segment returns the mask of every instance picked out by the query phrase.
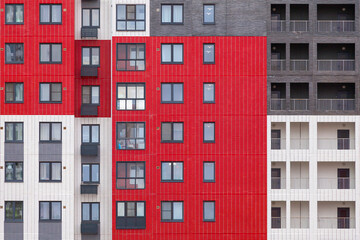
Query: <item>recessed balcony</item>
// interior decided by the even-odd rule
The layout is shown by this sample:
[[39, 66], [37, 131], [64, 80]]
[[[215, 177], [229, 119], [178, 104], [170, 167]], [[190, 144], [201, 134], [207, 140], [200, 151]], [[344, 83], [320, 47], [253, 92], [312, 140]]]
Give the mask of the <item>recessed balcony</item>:
[[272, 163], [271, 166], [271, 189], [285, 189], [286, 187], [286, 164], [284, 163]]
[[355, 202], [351, 201], [345, 202], [338, 202], [334, 201], [324, 202], [318, 201], [318, 228], [320, 229], [324, 228], [329, 229], [348, 229], [355, 228]]
[[337, 189], [342, 190], [351, 189], [355, 189], [355, 164], [351, 162], [336, 163], [330, 162], [325, 163], [318, 163], [318, 189]]
[[293, 71], [308, 71], [309, 69], [309, 44], [290, 44], [290, 70]]
[[271, 7], [271, 31], [274, 32], [285, 32], [286, 30], [286, 5], [284, 4], [272, 4]]
[[290, 83], [290, 110], [297, 111], [304, 111], [309, 110], [309, 84], [307, 83]]
[[292, 228], [301, 229], [305, 228], [309, 228], [309, 202], [305, 201], [292, 201], [290, 205], [291, 206], [291, 210], [290, 215], [291, 213], [290, 226]]
[[355, 44], [317, 44], [317, 58], [318, 71], [355, 71]]
[[330, 122], [326, 123], [327, 122], [318, 123], [318, 135], [317, 144], [319, 150], [339, 150], [343, 151], [355, 149], [355, 124], [353, 123]]
[[286, 69], [286, 44], [271, 44], [271, 71], [285, 71]]
[[319, 4], [317, 8], [318, 24], [317, 22], [318, 32], [355, 32], [355, 4]]
[[286, 202], [284, 201], [272, 201], [271, 204], [271, 228], [273, 229], [277, 229], [286, 228]]
[[273, 110], [285, 110], [286, 108], [286, 87], [285, 83], [272, 83], [271, 86], [271, 92], [270, 109]]
[[295, 32], [308, 32], [309, 30], [309, 5], [307, 4], [290, 4], [290, 31]]
[[286, 123], [282, 122], [279, 122], [275, 123], [275, 122], [271, 124], [271, 149], [274, 150], [285, 150], [286, 146]]
[[317, 110], [322, 111], [351, 111], [355, 110], [355, 83], [318, 83], [318, 87], [317, 94], [318, 98], [317, 101]]
[[81, 38], [93, 38], [97, 39], [98, 37], [98, 28], [96, 27], [82, 27], [81, 30]]

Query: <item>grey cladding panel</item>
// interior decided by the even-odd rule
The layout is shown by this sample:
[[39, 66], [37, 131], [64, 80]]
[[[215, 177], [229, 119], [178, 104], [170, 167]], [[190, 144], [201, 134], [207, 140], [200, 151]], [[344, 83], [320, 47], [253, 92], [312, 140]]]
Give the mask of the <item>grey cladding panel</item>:
[[62, 143], [39, 143], [39, 161], [61, 161], [62, 159]]
[[39, 240], [61, 240], [62, 238], [62, 233], [61, 235], [62, 229], [62, 223], [60, 222], [39, 222]]
[[5, 143], [5, 151], [4, 149], [5, 157], [4, 161], [24, 161], [24, 144], [22, 143]]
[[100, 8], [100, 0], [82, 0], [82, 8]]
[[97, 155], [95, 156], [93, 156], [81, 155], [81, 162], [84, 163], [99, 163], [100, 161], [100, 147], [101, 146], [97, 145], [98, 149]]
[[23, 232], [23, 223], [13, 223], [5, 222], [4, 225], [4, 240], [22, 240], [24, 239]]

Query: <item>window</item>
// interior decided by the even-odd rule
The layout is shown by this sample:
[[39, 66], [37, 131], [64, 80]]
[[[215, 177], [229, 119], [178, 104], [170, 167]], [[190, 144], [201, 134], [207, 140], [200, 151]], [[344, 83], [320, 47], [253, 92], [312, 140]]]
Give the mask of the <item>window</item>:
[[204, 140], [203, 138], [204, 143], [211, 143], [215, 142], [215, 123], [211, 122], [204, 122], [203, 126], [204, 136], [203, 134]]
[[145, 229], [146, 225], [145, 218], [145, 202], [143, 201], [130, 202], [118, 201], [116, 207], [116, 229]]
[[5, 4], [5, 23], [8, 24], [23, 24], [24, 22], [24, 5], [22, 4]]
[[132, 149], [145, 149], [145, 123], [127, 122], [118, 122], [117, 125], [117, 149], [121, 150]]
[[40, 215], [39, 217], [40, 221], [61, 221], [61, 202], [57, 201], [41, 201], [39, 202], [40, 208]]
[[8, 103], [23, 103], [24, 99], [24, 84], [22, 83], [5, 83], [5, 102]]
[[143, 162], [117, 162], [117, 170], [116, 185], [117, 189], [144, 189], [145, 187], [145, 163]]
[[100, 204], [97, 202], [93, 202], [91, 203], [82, 203], [82, 221], [99, 221], [100, 208]]
[[181, 4], [163, 4], [161, 7], [162, 16], [161, 20], [162, 24], [183, 24], [183, 5]]
[[215, 103], [215, 84], [213, 83], [204, 83], [203, 86], [203, 103]]
[[161, 102], [164, 103], [183, 103], [183, 83], [162, 83], [161, 86]]
[[117, 110], [145, 110], [145, 84], [141, 83], [118, 83], [117, 86]]
[[6, 122], [5, 125], [5, 142], [23, 142], [23, 123], [17, 122]]
[[203, 63], [206, 64], [215, 64], [215, 44], [203, 44]]
[[179, 222], [183, 221], [183, 202], [174, 202], [165, 201], [161, 202], [161, 220], [164, 222]]
[[183, 123], [179, 122], [170, 122], [168, 123], [162, 123], [161, 126], [161, 142], [183, 142]]
[[22, 222], [23, 220], [23, 202], [21, 201], [5, 201], [5, 222]]
[[61, 24], [62, 22], [62, 5], [60, 4], [40, 4], [40, 24]]
[[145, 29], [145, 5], [128, 5], [120, 4], [122, 5], [117, 5], [117, 9], [116, 26], [117, 31], [144, 31]]
[[62, 124], [60, 123], [40, 123], [40, 142], [61, 142], [61, 135], [62, 137], [61, 128]]
[[183, 44], [161, 44], [161, 63], [164, 64], [182, 64], [183, 62]]
[[99, 164], [82, 164], [82, 182], [85, 183], [99, 183]]
[[203, 204], [203, 221], [215, 221], [215, 202], [213, 201], [204, 201]]
[[161, 165], [161, 180], [164, 181], [170, 181], [172, 182], [183, 181], [183, 162], [162, 162]]
[[100, 126], [98, 125], [82, 125], [82, 143], [88, 143], [99, 144], [100, 140], [99, 138], [100, 134]]
[[100, 92], [100, 86], [82, 86], [82, 103], [85, 104], [100, 104], [100, 96], [99, 98]]
[[62, 44], [57, 44], [59, 43], [54, 44], [46, 43], [41, 43], [40, 46], [40, 63], [43, 64], [50, 64], [61, 63], [62, 61]]
[[40, 83], [40, 102], [43, 103], [52, 103], [61, 102], [62, 100], [62, 84], [60, 83]]
[[204, 182], [215, 182], [215, 162], [204, 162], [203, 165], [203, 178]]
[[141, 71], [145, 70], [145, 44], [124, 44], [120, 43], [122, 44], [117, 44], [117, 70], [120, 71]]
[[8, 64], [19, 64], [24, 63], [24, 44], [22, 43], [6, 43], [5, 46], [5, 63]]
[[23, 163], [21, 162], [6, 162], [5, 165], [5, 181], [8, 182], [22, 182], [23, 180]]
[[203, 20], [204, 24], [215, 24], [215, 5], [211, 4], [212, 5], [205, 4], [207, 5], [203, 5]]
[[100, 64], [100, 47], [82, 47], [82, 65], [85, 66], [99, 66]]
[[45, 182], [54, 181], [52, 182], [57, 182], [61, 181], [61, 163], [59, 162], [40, 162], [40, 166], [39, 173], [40, 174], [39, 179], [40, 177], [40, 182], [44, 181]]
[[87, 9], [83, 8], [82, 11], [82, 27], [95, 27], [99, 28], [100, 26], [100, 9], [95, 9], [97, 8], [91, 9]]

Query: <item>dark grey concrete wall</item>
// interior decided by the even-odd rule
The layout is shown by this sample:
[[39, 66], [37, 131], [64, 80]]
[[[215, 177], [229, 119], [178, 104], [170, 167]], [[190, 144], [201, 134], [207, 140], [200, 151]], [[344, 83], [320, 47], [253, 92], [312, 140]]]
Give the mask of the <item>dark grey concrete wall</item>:
[[62, 161], [62, 143], [39, 143], [39, 161]]
[[24, 161], [24, 144], [22, 143], [5, 143], [5, 147], [4, 151], [5, 157], [4, 161], [18, 161], [20, 162]]
[[62, 233], [61, 235], [62, 229], [62, 223], [60, 222], [39, 222], [39, 240], [61, 240], [62, 238]]
[[4, 240], [22, 240], [24, 239], [23, 232], [24, 232], [23, 227], [23, 223], [13, 223], [5, 222], [4, 225]]

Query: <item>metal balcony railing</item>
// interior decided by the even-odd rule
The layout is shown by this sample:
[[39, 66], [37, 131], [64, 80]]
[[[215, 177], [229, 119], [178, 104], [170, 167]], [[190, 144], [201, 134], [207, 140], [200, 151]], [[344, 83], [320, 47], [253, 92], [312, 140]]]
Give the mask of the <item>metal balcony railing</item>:
[[271, 110], [285, 110], [286, 108], [286, 99], [271, 99]]
[[309, 30], [309, 21], [307, 20], [290, 20], [290, 31], [297, 32], [308, 32]]
[[355, 31], [355, 21], [353, 20], [318, 20], [318, 32], [350, 32]]
[[290, 227], [293, 228], [298, 228], [300, 229], [305, 228], [309, 228], [309, 217], [291, 217], [290, 222]]
[[293, 71], [308, 71], [309, 60], [303, 59], [293, 59], [291, 60], [290, 61], [290, 70]]
[[279, 138], [271, 138], [271, 149], [274, 150], [281, 150], [285, 149], [286, 145], [286, 139], [284, 138], [285, 139]]
[[292, 189], [309, 189], [309, 179], [307, 178], [291, 178], [290, 183], [291, 190]]
[[355, 71], [355, 60], [353, 59], [327, 59], [325, 60], [317, 60], [318, 67], [318, 71]]
[[286, 228], [286, 217], [271, 217], [271, 228]]
[[286, 30], [286, 21], [284, 20], [271, 20], [271, 31], [274, 32], [285, 32]]
[[348, 111], [355, 110], [355, 99], [318, 99], [317, 102], [317, 110], [321, 111], [326, 110], [330, 110], [337, 111], [335, 110], [344, 111]]
[[344, 229], [343, 228], [347, 229], [351, 228], [355, 228], [355, 218], [351, 217], [318, 217], [318, 228], [340, 229]]
[[290, 99], [290, 110], [309, 110], [309, 99]]
[[276, 177], [271, 177], [271, 189], [285, 189], [286, 187], [286, 178]]
[[346, 150], [355, 149], [355, 139], [345, 138], [320, 138], [317, 140], [318, 148], [318, 149], [323, 150]]
[[274, 71], [285, 71], [286, 69], [286, 60], [284, 59], [271, 59], [271, 70]]
[[290, 149], [309, 149], [309, 139], [307, 138], [291, 138], [290, 141]]
[[347, 178], [343, 177], [345, 178], [318, 178], [318, 189], [355, 189], [355, 179], [353, 178]]

